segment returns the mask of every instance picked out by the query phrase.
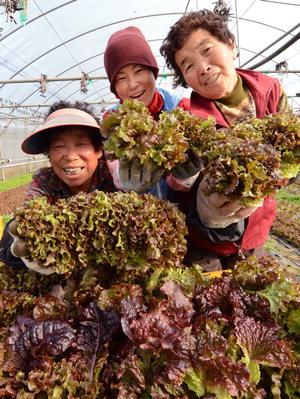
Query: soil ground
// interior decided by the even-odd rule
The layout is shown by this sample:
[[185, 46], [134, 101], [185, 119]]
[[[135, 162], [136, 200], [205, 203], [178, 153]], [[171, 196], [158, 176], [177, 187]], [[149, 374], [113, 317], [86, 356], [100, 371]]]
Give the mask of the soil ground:
[[28, 184], [25, 184], [25, 185], [18, 187], [2, 192], [0, 192], [0, 215], [4, 215], [12, 213], [14, 209], [22, 204], [24, 200], [25, 196], [27, 192]]

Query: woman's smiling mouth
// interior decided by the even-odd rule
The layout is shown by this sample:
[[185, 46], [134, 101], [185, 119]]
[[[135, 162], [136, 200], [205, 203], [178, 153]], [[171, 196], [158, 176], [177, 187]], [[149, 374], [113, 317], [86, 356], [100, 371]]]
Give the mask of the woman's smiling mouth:
[[215, 73], [217, 74], [213, 74], [205, 83], [205, 85], [210, 85], [214, 83], [215, 83], [219, 76], [219, 73]]
[[145, 92], [145, 90], [143, 90], [138, 93], [130, 96], [130, 98], [135, 99], [136, 99], [142, 96]]
[[63, 169], [66, 174], [69, 175], [74, 175], [79, 174], [82, 170], [83, 168], [82, 167], [74, 168], [68, 167], [70, 168], [65, 168]]

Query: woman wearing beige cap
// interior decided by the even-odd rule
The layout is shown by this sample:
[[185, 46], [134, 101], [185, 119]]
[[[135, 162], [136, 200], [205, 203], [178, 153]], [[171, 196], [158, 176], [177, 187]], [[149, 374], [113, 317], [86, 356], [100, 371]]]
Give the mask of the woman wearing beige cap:
[[[50, 109], [43, 125], [23, 141], [21, 148], [26, 154], [37, 154], [44, 153], [48, 155], [51, 167], [38, 169], [34, 174], [27, 193], [25, 200], [46, 196], [49, 202], [53, 203], [62, 198], [68, 198], [79, 192], [89, 193], [97, 189], [106, 192], [116, 191], [112, 178], [103, 155], [101, 138], [98, 121], [86, 103], [76, 103], [60, 102], [54, 104]], [[17, 250], [16, 239], [14, 244], [10, 233], [14, 234], [16, 230], [15, 221], [6, 225], [1, 242], [0, 259], [3, 263], [13, 267], [24, 267], [24, 260], [27, 267], [48, 275], [52, 270], [41, 268], [37, 265], [27, 264], [25, 259]]]

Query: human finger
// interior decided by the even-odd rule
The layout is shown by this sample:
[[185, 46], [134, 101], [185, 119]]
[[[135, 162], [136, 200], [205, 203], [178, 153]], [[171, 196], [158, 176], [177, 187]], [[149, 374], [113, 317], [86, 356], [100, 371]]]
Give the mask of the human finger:
[[11, 246], [11, 253], [16, 257], [23, 257], [28, 256], [29, 253], [24, 243], [24, 241], [17, 238], [14, 238], [14, 241]]
[[126, 157], [121, 157], [119, 163], [119, 176], [122, 181], [128, 181], [130, 176], [130, 162], [128, 158]]
[[18, 237], [19, 235], [17, 229], [17, 222], [14, 220], [13, 220], [9, 223], [8, 227], [8, 231], [12, 237]]

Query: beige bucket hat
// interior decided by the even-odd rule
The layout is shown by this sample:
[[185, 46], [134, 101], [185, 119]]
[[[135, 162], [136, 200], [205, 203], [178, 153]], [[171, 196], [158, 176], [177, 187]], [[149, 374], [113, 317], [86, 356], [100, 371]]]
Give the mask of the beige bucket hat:
[[60, 126], [85, 126], [90, 128], [95, 134], [99, 135], [99, 139], [101, 141], [100, 128], [96, 120], [93, 116], [86, 112], [75, 108], [65, 108], [52, 112], [47, 118], [44, 124], [40, 127], [33, 133], [24, 140], [21, 147], [24, 152], [28, 154], [38, 154], [44, 152], [44, 144], [46, 135], [51, 131]]

